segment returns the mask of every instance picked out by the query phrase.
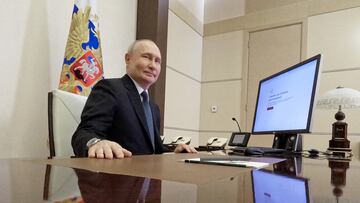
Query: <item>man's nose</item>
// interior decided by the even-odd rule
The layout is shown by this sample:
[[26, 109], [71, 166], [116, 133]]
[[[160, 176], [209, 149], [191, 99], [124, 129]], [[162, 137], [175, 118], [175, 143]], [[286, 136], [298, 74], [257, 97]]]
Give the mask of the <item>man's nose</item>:
[[156, 67], [156, 63], [155, 60], [150, 60], [149, 67], [153, 69], [154, 68]]

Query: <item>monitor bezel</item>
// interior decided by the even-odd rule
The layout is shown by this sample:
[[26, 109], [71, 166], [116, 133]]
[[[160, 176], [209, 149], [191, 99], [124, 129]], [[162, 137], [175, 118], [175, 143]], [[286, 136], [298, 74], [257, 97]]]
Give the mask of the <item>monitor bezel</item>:
[[[311, 127], [311, 123], [315, 99], [316, 90], [318, 85], [318, 78], [321, 61], [321, 54], [318, 54], [308, 59], [298, 63], [288, 68], [274, 74], [263, 79], [259, 81], [258, 91], [257, 96], [255, 110], [253, 120], [252, 130], [252, 134], [286, 134], [307, 133], [311, 133], [310, 129]], [[313, 86], [311, 96], [310, 108], [309, 109], [307, 121], [306, 128], [301, 129], [281, 130], [257, 131], [255, 132], [254, 130], [257, 113], [258, 103], [260, 91], [260, 88], [262, 84], [263, 83], [278, 76], [293, 70], [299, 67], [313, 61], [317, 61], [314, 78], [313, 81]]]

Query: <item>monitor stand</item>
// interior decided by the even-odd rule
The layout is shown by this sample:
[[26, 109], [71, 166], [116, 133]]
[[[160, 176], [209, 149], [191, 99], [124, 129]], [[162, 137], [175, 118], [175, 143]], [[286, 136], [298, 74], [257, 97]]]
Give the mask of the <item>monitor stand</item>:
[[296, 157], [287, 157], [286, 160], [276, 163], [273, 164], [273, 167], [274, 171], [283, 174], [295, 176], [299, 176], [301, 174], [302, 168], [302, 156], [298, 157], [294, 156]]
[[278, 149], [284, 149], [288, 151], [302, 151], [302, 136], [301, 134], [291, 133], [281, 133], [283, 134], [276, 133], [274, 136], [272, 149], [273, 148]]

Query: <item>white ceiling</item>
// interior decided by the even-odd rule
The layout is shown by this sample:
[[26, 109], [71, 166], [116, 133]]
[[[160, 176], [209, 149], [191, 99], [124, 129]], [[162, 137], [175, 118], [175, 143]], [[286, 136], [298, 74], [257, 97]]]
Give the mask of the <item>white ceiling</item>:
[[222, 20], [236, 17], [245, 15], [245, 1], [247, 0], [204, 0], [204, 24], [205, 24]]
[[206, 0], [176, 0], [180, 3], [189, 11], [202, 23], [204, 22], [204, 1], [208, 1]]
[[180, 3], [189, 11], [201, 22], [205, 24], [222, 20], [245, 15], [245, 0], [169, 0], [172, 1], [177, 1]]
[[172, 1], [177, 1], [180, 3], [189, 11], [201, 22], [205, 24], [232, 18], [246, 15], [245, 11], [248, 13], [264, 10], [276, 7], [279, 7], [304, 1], [307, 0], [169, 0]]

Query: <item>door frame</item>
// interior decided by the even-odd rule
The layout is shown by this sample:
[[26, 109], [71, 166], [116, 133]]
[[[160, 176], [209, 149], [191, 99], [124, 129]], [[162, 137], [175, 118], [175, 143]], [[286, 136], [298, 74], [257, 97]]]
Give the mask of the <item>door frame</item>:
[[248, 91], [248, 87], [249, 57], [249, 45], [250, 33], [262, 31], [279, 28], [293, 25], [300, 24], [301, 28], [301, 42], [300, 47], [301, 45], [300, 58], [301, 60], [305, 60], [307, 55], [307, 42], [308, 26], [308, 22], [307, 17], [303, 19], [275, 24], [251, 28], [244, 30], [244, 35], [243, 42], [244, 40], [243, 51], [242, 76], [241, 91], [240, 114], [240, 123], [243, 127], [246, 132], [251, 132], [251, 129], [247, 129], [247, 107]]

